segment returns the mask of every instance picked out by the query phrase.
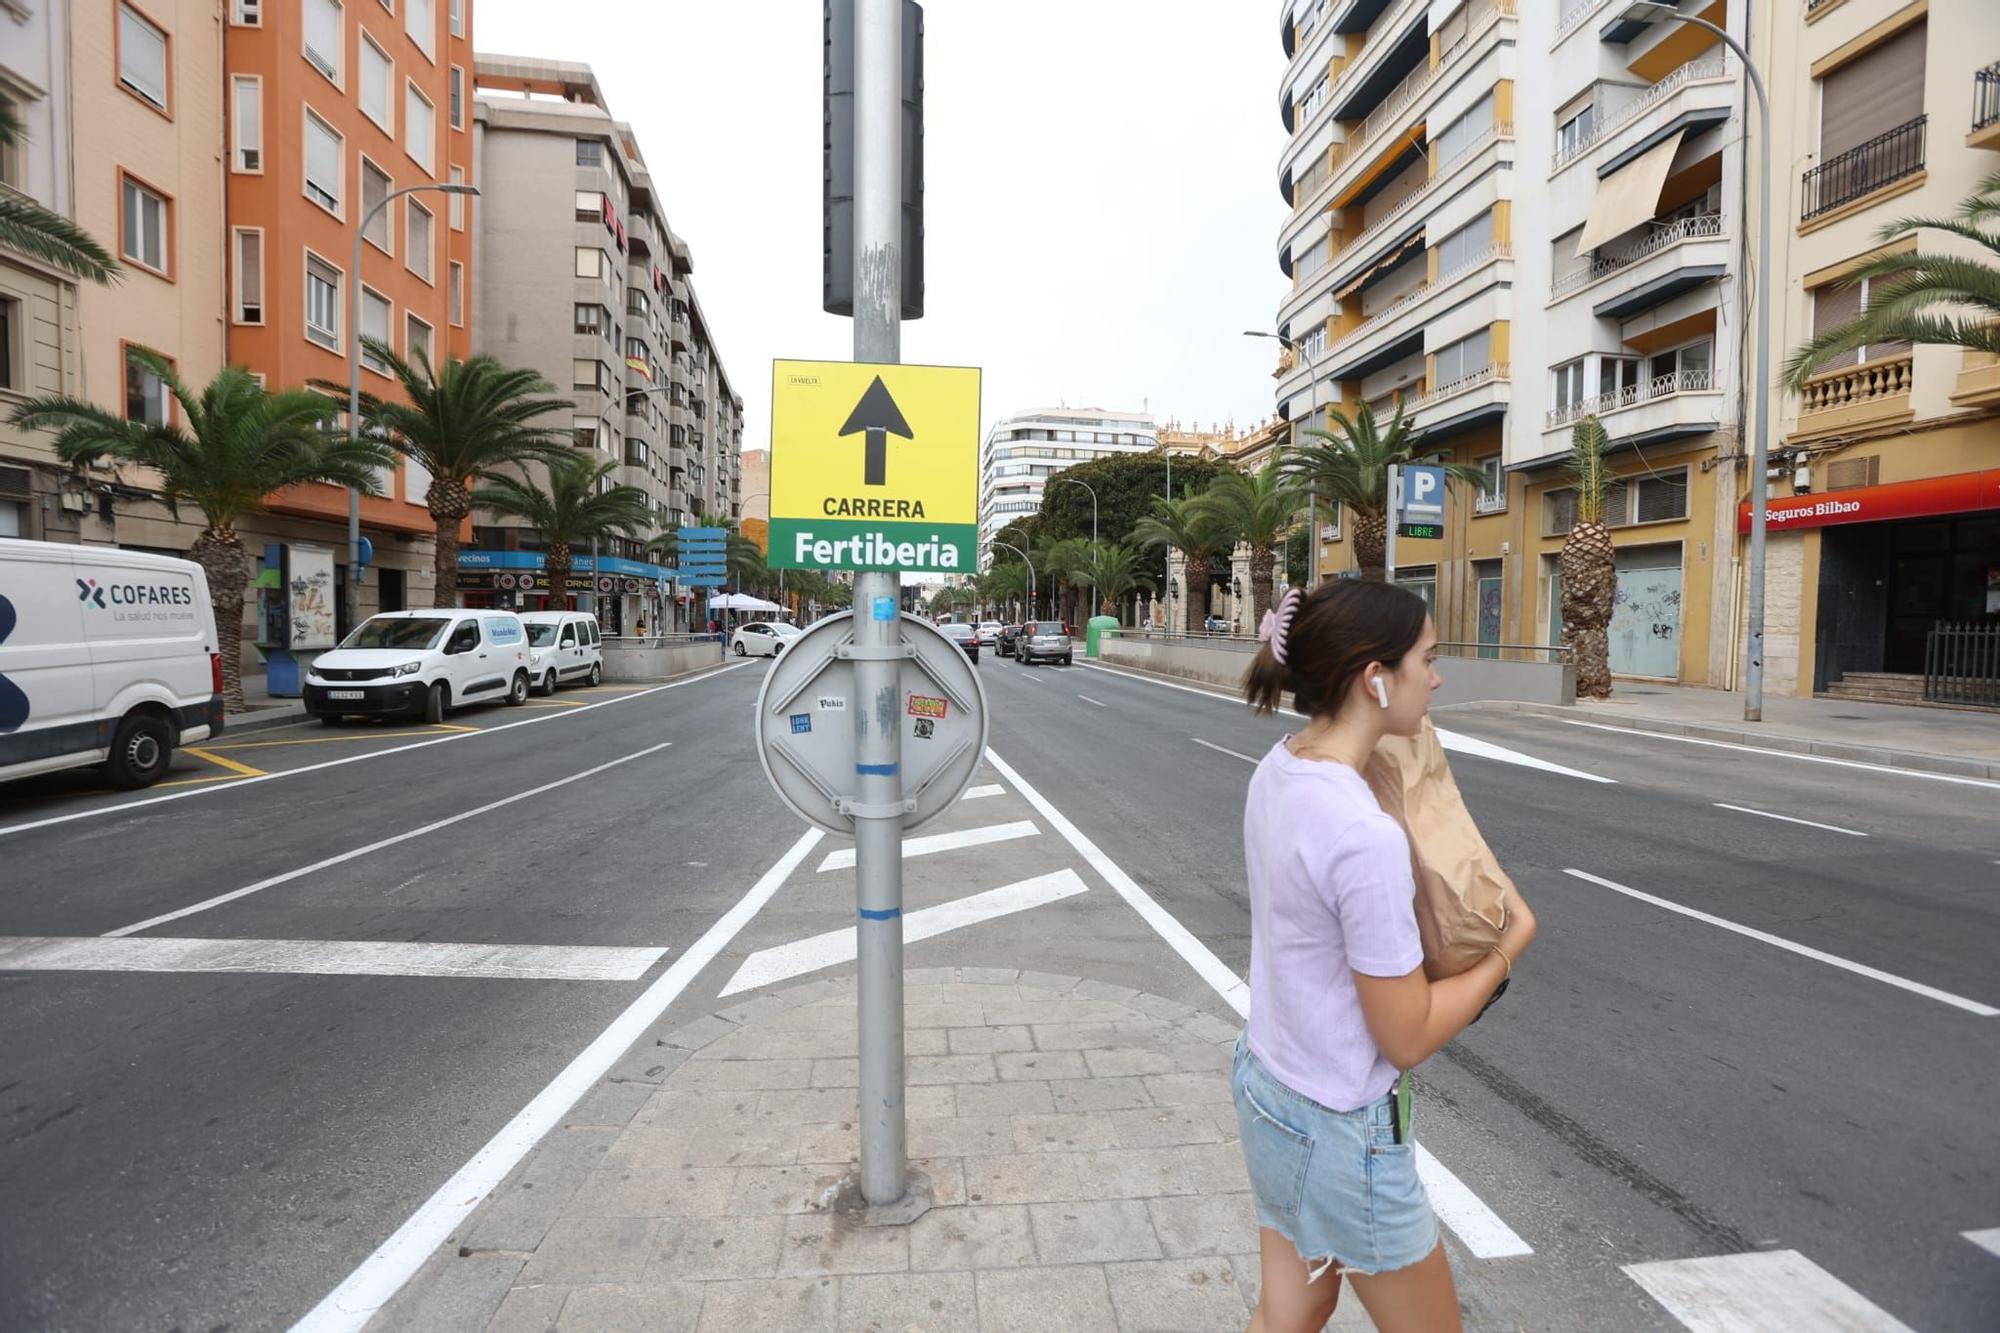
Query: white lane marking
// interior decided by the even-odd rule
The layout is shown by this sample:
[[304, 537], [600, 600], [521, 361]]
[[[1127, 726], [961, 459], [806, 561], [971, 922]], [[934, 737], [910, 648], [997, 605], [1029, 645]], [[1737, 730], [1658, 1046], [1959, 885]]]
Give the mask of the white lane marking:
[[966, 801], [1005, 795], [1005, 788], [997, 783], [970, 787], [960, 799]]
[[2000, 1258], [2000, 1227], [1976, 1231], [1968, 1231], [1961, 1233], [1964, 1239]]
[[1780, 758], [1899, 776], [2000, 790], [2000, 781], [1948, 774], [1748, 745], [1570, 719], [1559, 719], [1567, 725], [1615, 733], [1626, 736], [1732, 750]]
[[1647, 893], [1578, 869], [1566, 868], [1565, 874], [1773, 946], [1953, 1006], [1982, 1017], [2000, 1016], [2000, 1009], [1850, 960]]
[[[1073, 869], [1065, 869], [904, 915], [903, 936], [906, 944], [1087, 892], [1087, 886]], [[791, 943], [758, 951], [747, 958], [719, 994], [720, 998], [854, 960], [857, 952], [856, 928], [850, 926]]]
[[[1233, 971], [1136, 883], [1132, 878], [990, 748], [986, 758], [1092, 867], [1239, 1016], [1248, 1018], [1250, 989]], [[1431, 1197], [1433, 1209], [1478, 1258], [1494, 1258], [1529, 1254], [1533, 1251], [1494, 1211], [1419, 1144], [1417, 1148], [1418, 1171]]]
[[[1447, 750], [1602, 784], [1617, 785], [1617, 780], [1546, 761], [1512, 749], [1438, 726], [1436, 730], [1442, 745]], [[1237, 703], [1242, 701], [1214, 691], [1150, 678], [1086, 662], [1085, 667], [1142, 683], [1189, 693], [1220, 702]], [[1304, 717], [1292, 709], [1276, 710], [1284, 716], [1299, 718]]]
[[[1010, 823], [906, 839], [902, 843], [903, 860], [960, 849], [1039, 835], [1040, 829], [1031, 821], [1016, 821]], [[855, 867], [855, 848], [846, 848], [829, 853], [817, 867], [818, 872]]]
[[1732, 804], [1715, 802], [1717, 808], [1733, 811], [1849, 836], [1868, 837], [1868, 833], [1842, 827]]
[[675, 681], [566, 710], [553, 710], [540, 716], [483, 728], [475, 728], [364, 754], [354, 755], [213, 785], [189, 788], [165, 795], [151, 797], [0, 827], [0, 837], [74, 821], [124, 813], [131, 810], [226, 790], [232, 790], [459, 741], [581, 715], [599, 708], [613, 706], [705, 680], [747, 666], [749, 662], [738, 662]]
[[1796, 1328], [1838, 1330], [1842, 1333], [1912, 1333], [1909, 1327], [1869, 1301], [1796, 1250], [1779, 1250], [1627, 1265], [1622, 1270], [1692, 1333], [1789, 1333]]
[[1103, 709], [1107, 706], [1102, 702], [1090, 697], [1079, 693], [1076, 697], [1086, 703]]
[[597, 1083], [768, 901], [825, 835], [811, 828], [726, 913], [411, 1216], [293, 1328], [318, 1333], [361, 1329], [403, 1286], [440, 1245], [582, 1097]]
[[1253, 765], [1257, 765], [1260, 761], [1237, 751], [1223, 747], [1198, 737], [1190, 737], [1193, 743]]
[[596, 775], [623, 764], [670, 747], [674, 742], [665, 742], [621, 757], [587, 770], [363, 846], [201, 901], [187, 907], [152, 917], [105, 933], [106, 938], [124, 937], [207, 910], [395, 845]]
[[0, 971], [83, 971], [249, 973], [316, 975], [370, 975], [595, 981], [638, 981], [668, 950], [646, 947], [512, 945], [424, 942], [189, 938], [109, 938], [101, 937], [0, 937]]

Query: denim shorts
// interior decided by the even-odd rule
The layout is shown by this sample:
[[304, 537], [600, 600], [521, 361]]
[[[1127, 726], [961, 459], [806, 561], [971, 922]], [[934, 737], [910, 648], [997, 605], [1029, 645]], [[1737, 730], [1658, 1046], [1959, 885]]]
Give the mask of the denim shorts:
[[1317, 1277], [1329, 1261], [1348, 1271], [1370, 1274], [1402, 1269], [1425, 1259], [1439, 1243], [1438, 1226], [1417, 1171], [1413, 1145], [1395, 1143], [1393, 1094], [1349, 1113], [1330, 1110], [1279, 1082], [1239, 1037], [1235, 1052], [1232, 1085], [1241, 1139], [1260, 1224], [1287, 1237]]

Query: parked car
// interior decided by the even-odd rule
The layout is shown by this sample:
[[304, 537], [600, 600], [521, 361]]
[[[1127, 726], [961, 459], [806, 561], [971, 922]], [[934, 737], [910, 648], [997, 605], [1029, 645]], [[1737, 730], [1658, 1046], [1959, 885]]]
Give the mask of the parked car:
[[776, 656], [794, 639], [803, 632], [797, 627], [785, 622], [767, 621], [753, 621], [741, 625], [732, 636], [732, 651], [737, 657], [756, 656]]
[[943, 634], [954, 641], [965, 651], [972, 662], [976, 665], [979, 660], [981, 644], [974, 626], [968, 623], [948, 623], [938, 627]]
[[1014, 656], [1017, 642], [1022, 629], [1020, 624], [1002, 626], [996, 646], [999, 656]]
[[1232, 626], [1226, 618], [1210, 615], [1203, 620], [1203, 632], [1210, 634], [1227, 634], [1231, 632]]
[[532, 664], [527, 630], [518, 615], [506, 611], [445, 608], [381, 613], [360, 624], [336, 649], [321, 655], [308, 668], [304, 684], [305, 710], [331, 727], [350, 715], [417, 717], [436, 724], [448, 710], [481, 701], [503, 699], [512, 706], [527, 702]]
[[988, 621], [977, 624], [977, 636], [982, 647], [997, 649], [1002, 626], [999, 621]]
[[1073, 645], [1068, 625], [1059, 621], [1035, 621], [1024, 624], [1016, 646], [1016, 657], [1024, 666], [1039, 661], [1059, 661], [1068, 666], [1073, 660]]
[[149, 786], [166, 773], [175, 746], [210, 739], [223, 728], [222, 670], [210, 597], [203, 569], [192, 561], [104, 547], [0, 538], [0, 780], [99, 764], [113, 784], [126, 790]]
[[601, 630], [593, 614], [570, 611], [538, 611], [520, 615], [528, 635], [531, 683], [538, 694], [552, 695], [559, 683], [581, 681], [595, 687], [602, 682], [604, 672]]

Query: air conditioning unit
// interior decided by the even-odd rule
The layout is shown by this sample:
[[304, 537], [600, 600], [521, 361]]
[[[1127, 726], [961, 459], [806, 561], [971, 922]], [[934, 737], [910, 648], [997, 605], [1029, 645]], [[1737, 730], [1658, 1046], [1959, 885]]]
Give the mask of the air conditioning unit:
[[62, 512], [79, 514], [85, 511], [86, 505], [86, 496], [79, 492], [64, 490], [59, 493], [59, 507]]

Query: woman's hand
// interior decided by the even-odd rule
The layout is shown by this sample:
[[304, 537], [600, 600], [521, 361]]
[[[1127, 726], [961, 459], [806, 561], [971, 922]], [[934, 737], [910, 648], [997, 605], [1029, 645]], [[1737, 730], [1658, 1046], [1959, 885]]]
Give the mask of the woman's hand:
[[1533, 941], [1537, 932], [1537, 921], [1532, 911], [1516, 889], [1515, 897], [1509, 908], [1508, 922], [1499, 940], [1499, 946], [1506, 954], [1510, 961], [1517, 962]]

